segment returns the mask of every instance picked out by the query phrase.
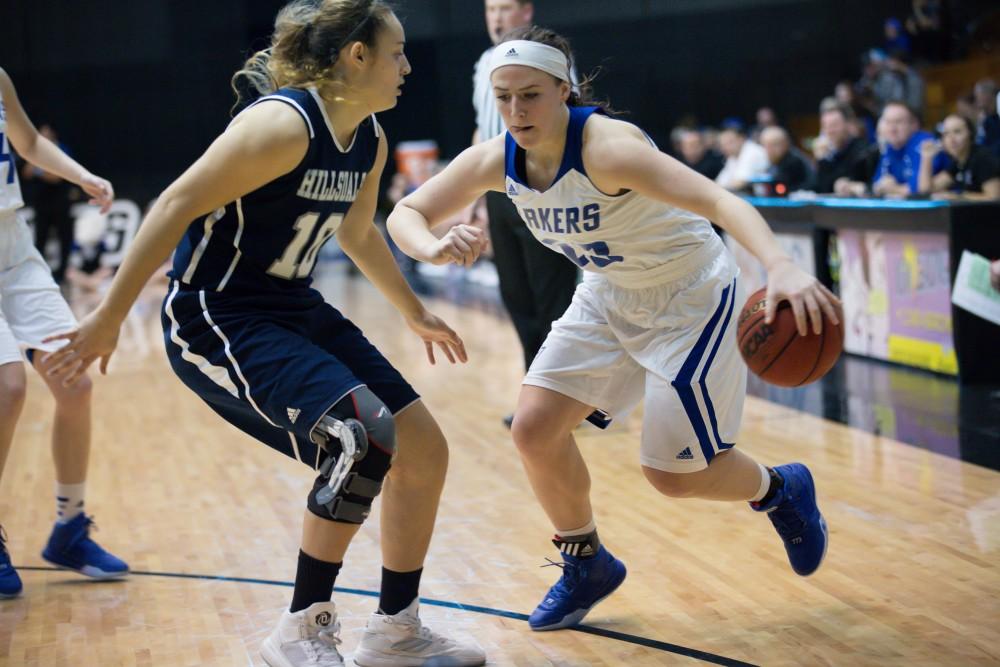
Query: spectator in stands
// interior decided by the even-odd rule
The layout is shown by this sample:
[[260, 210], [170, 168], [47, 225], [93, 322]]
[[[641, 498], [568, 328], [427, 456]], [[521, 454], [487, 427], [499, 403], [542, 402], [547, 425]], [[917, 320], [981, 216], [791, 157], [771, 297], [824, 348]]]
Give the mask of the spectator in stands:
[[1000, 157], [1000, 116], [998, 116], [997, 99], [998, 91], [996, 81], [987, 78], [976, 82], [973, 92], [974, 102], [977, 113], [977, 126], [976, 143], [984, 146]]
[[736, 192], [745, 190], [752, 179], [765, 175], [770, 166], [767, 154], [760, 145], [747, 138], [744, 127], [738, 119], [727, 119], [723, 124], [723, 130], [719, 136], [719, 147], [726, 160], [724, 167], [715, 180], [721, 186], [731, 191]]
[[853, 115], [848, 107], [835, 103], [831, 105], [821, 106], [821, 114], [820, 118], [821, 132], [815, 147], [817, 163], [816, 176], [812, 186], [815, 191], [821, 193], [832, 193], [837, 179], [850, 178], [856, 173], [858, 163], [862, 160], [867, 148], [867, 142], [863, 139], [853, 135], [851, 123]]
[[845, 80], [838, 83], [835, 88], [834, 96], [837, 102], [848, 107], [853, 113], [854, 119], [851, 126], [859, 126], [864, 131], [856, 135], [871, 143], [875, 141], [876, 112], [874, 110], [874, 103], [870, 96], [870, 92], [866, 90], [864, 95], [860, 94], [854, 83]]
[[[761, 143], [767, 155], [770, 166], [767, 172], [775, 186], [775, 194], [785, 194], [805, 189], [811, 186], [813, 175], [812, 168], [807, 159], [797, 151], [792, 150], [792, 143], [787, 131], [780, 127], [766, 127], [761, 134]], [[784, 185], [783, 190], [778, 187]]]
[[770, 127], [776, 127], [779, 125], [777, 116], [774, 110], [770, 107], [765, 106], [758, 109], [755, 115], [756, 123], [751, 132], [751, 137], [753, 141], [760, 143], [760, 138], [762, 131]]
[[924, 101], [924, 83], [922, 78], [908, 63], [909, 56], [903, 51], [893, 51], [884, 61], [872, 84], [872, 90], [878, 105], [882, 109], [891, 101], [899, 100], [905, 102], [918, 116], [922, 112]]
[[[892, 101], [887, 104], [880, 119], [880, 125], [884, 133], [885, 142], [872, 184], [872, 193], [882, 196], [905, 196], [917, 193], [921, 157], [920, 146], [924, 141], [933, 138], [930, 134], [920, 129], [916, 113], [902, 101]], [[933, 165], [933, 171], [938, 171], [946, 164], [947, 158], [938, 154]]]
[[910, 39], [909, 35], [903, 28], [903, 24], [898, 18], [890, 17], [885, 21], [884, 28], [885, 39], [884, 48], [887, 53], [895, 51], [901, 51], [909, 54], [911, 51]]
[[839, 196], [863, 197], [871, 195], [871, 184], [875, 177], [886, 142], [885, 123], [880, 119], [876, 127], [877, 141], [868, 145], [855, 164], [851, 174], [837, 179], [834, 184], [834, 193]]
[[719, 153], [708, 148], [701, 132], [693, 129], [684, 129], [678, 136], [679, 151], [682, 161], [689, 167], [710, 179], [714, 180], [721, 171], [724, 165], [724, 159]]
[[978, 127], [978, 120], [979, 114], [975, 102], [975, 95], [971, 92], [958, 98], [955, 105], [955, 114], [969, 118]]
[[[926, 140], [920, 145], [921, 159], [918, 183], [920, 193], [933, 194], [935, 198], [955, 198], [995, 200], [1000, 198], [1000, 161], [988, 148], [974, 143], [975, 124], [966, 117], [953, 114], [946, 117], [943, 123], [941, 142]], [[936, 157], [943, 147], [944, 151], [952, 158], [945, 168], [934, 171], [933, 166]]]

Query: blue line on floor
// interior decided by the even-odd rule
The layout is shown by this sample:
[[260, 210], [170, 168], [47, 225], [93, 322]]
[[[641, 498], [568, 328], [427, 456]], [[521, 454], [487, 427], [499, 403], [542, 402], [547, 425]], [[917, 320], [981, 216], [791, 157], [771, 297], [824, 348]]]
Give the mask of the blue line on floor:
[[[709, 663], [731, 667], [756, 667], [752, 664], [703, 651], [661, 641], [587, 625], [578, 625], [567, 629], [574, 631], [616, 640], [696, 659]], [[231, 582], [288, 587], [294, 587], [293, 582], [254, 578], [162, 572], [151, 572], [131, 571], [130, 575]], [[421, 604], [490, 615], [524, 621], [528, 621], [528, 615], [510, 611], [444, 600], [420, 597]], [[370, 597], [379, 597], [378, 592], [353, 588], [335, 587], [335, 592]], [[14, 566], [21, 571], [60, 571], [59, 568], [32, 566]]]

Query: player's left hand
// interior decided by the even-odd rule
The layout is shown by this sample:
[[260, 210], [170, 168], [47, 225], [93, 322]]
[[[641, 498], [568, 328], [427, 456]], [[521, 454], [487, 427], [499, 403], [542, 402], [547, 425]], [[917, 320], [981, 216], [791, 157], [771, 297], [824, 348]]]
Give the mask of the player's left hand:
[[113, 187], [108, 180], [87, 172], [80, 180], [78, 184], [91, 198], [88, 203], [99, 206], [101, 214], [106, 214], [112, 205], [114, 198], [114, 192]]
[[786, 257], [773, 264], [768, 270], [766, 323], [770, 324], [774, 319], [778, 303], [782, 300], [788, 300], [793, 310], [799, 335], [807, 335], [811, 320], [813, 333], [818, 334], [822, 332], [823, 314], [834, 324], [838, 324], [842, 317], [842, 305], [839, 299], [813, 276], [798, 268], [791, 259]]
[[456, 359], [462, 363], [468, 361], [464, 343], [457, 333], [453, 330], [442, 320], [425, 309], [419, 316], [406, 319], [408, 326], [424, 340], [427, 354], [430, 363], [435, 365], [434, 346], [437, 345], [440, 350], [451, 363], [456, 363]]

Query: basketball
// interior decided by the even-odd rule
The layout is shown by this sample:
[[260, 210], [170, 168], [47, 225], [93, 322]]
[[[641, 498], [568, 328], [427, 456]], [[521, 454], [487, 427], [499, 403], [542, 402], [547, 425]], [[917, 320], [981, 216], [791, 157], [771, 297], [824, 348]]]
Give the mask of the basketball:
[[824, 315], [822, 331], [819, 335], [812, 333], [811, 325], [807, 336], [798, 335], [794, 313], [788, 300], [778, 303], [773, 323], [765, 324], [765, 318], [767, 301], [765, 287], [751, 294], [740, 314], [737, 331], [740, 352], [750, 370], [769, 383], [786, 387], [801, 386], [816, 381], [828, 372], [838, 359], [843, 347], [843, 330], [841, 324], [834, 324]]

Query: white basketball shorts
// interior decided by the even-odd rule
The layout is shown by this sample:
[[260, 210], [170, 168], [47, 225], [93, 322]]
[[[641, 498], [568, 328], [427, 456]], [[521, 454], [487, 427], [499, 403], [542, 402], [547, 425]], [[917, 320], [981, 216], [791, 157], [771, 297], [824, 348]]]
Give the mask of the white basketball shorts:
[[680, 281], [639, 289], [620, 287], [591, 272], [577, 288], [572, 303], [563, 316], [557, 320], [524, 379], [524, 384], [547, 388], [622, 418], [645, 396], [640, 459], [642, 465], [670, 472], [694, 472], [705, 468], [716, 454], [734, 446], [740, 425], [746, 387], [746, 367], [738, 351], [736, 335], [738, 310], [745, 302], [737, 278], [739, 271], [728, 250], [722, 250], [713, 260]]
[[42, 338], [73, 329], [78, 324], [52, 276], [50, 268], [33, 245], [31, 232], [24, 221], [14, 211], [0, 212], [0, 365], [22, 360], [22, 350], [31, 349], [50, 351], [61, 347], [62, 342], [43, 344]]

